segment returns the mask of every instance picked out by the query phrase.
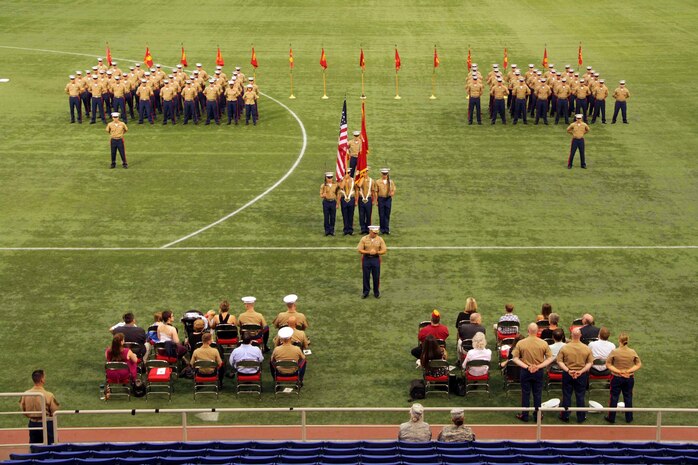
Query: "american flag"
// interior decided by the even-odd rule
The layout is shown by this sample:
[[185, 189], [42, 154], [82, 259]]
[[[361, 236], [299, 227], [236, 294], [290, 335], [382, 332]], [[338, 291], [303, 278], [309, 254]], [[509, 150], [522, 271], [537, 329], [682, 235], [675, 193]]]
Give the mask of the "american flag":
[[348, 148], [347, 119], [346, 101], [345, 99], [343, 107], [340, 124], [336, 164], [336, 180], [339, 181], [344, 178], [346, 171], [346, 155]]

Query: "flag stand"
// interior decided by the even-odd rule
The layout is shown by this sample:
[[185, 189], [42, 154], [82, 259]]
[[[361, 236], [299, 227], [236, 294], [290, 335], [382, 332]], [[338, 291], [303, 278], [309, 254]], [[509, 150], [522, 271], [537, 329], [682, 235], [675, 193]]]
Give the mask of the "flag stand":
[[432, 76], [432, 95], [428, 98], [432, 100], [433, 100], [437, 98], [435, 95], [435, 88], [436, 76], [435, 69]]
[[296, 98], [293, 92], [293, 72], [291, 69], [290, 74], [290, 82], [291, 92], [289, 98], [290, 99], [294, 99]]
[[364, 72], [362, 69], [361, 78], [361, 83], [362, 93], [360, 98], [362, 99], [366, 99], [366, 96], [364, 90]]
[[398, 100], [402, 98], [400, 96], [399, 93], [399, 80], [398, 73], [396, 70], [396, 94], [394, 98], [394, 99]]
[[322, 99], [329, 99], [328, 95], [327, 97], [326, 86], [326, 71], [327, 70], [323, 69], [323, 94]]

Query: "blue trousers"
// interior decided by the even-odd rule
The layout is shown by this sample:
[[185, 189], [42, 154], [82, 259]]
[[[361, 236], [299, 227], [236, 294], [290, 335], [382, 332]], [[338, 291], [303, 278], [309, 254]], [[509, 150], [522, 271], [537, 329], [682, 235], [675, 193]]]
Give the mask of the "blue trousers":
[[113, 111], [118, 112], [120, 112], [122, 121], [125, 123], [129, 122], [128, 121], [126, 111], [125, 101], [124, 97], [115, 97], [113, 100]]
[[578, 98], [576, 100], [576, 113], [578, 114], [582, 114], [583, 116], [583, 120], [586, 124], [587, 120], [587, 100]]
[[595, 100], [595, 104], [594, 111], [592, 119], [592, 123], [594, 123], [596, 119], [600, 114], [601, 116], [602, 122], [605, 123], [606, 121], [606, 110], [605, 99], [603, 100]]
[[372, 200], [370, 195], [364, 204], [363, 198], [359, 197], [358, 202], [359, 218], [359, 222], [361, 234], [368, 234], [368, 226], [371, 225], [372, 207]]
[[[530, 398], [532, 393], [533, 399], [533, 405], [537, 412], [538, 408], [541, 407], [544, 370], [539, 370], [534, 373], [531, 373], [527, 370], [521, 369], [520, 374], [520, 380], [522, 392], [522, 407], [526, 408], [530, 407]], [[522, 414], [523, 419], [529, 419], [529, 411], [523, 411]]]
[[104, 109], [102, 104], [102, 100], [101, 96], [98, 97], [92, 96], [91, 102], [92, 114], [91, 122], [95, 122], [97, 110], [99, 110], [99, 115], [101, 120], [106, 124], [106, 121], [104, 113]]
[[[610, 397], [609, 408], [617, 407], [618, 401], [621, 393], [622, 393], [624, 402], [626, 407], [631, 408], [633, 405], [632, 400], [633, 396], [634, 378], [635, 377], [625, 378], [618, 376], [613, 376], [610, 385]], [[633, 412], [625, 412], [626, 422], [633, 422]], [[609, 412], [608, 417], [611, 421], [615, 421], [616, 412]]]
[[236, 125], [238, 122], [238, 118], [239, 120], [237, 109], [237, 101], [235, 100], [233, 101], [227, 101], [226, 106], [226, 113], [228, 117], [228, 123], [229, 125], [234, 118]]
[[548, 123], [547, 116], [548, 107], [548, 103], [547, 99], [537, 99], [537, 109], [536, 118], [535, 122], [538, 123], [541, 116], [546, 124]]
[[69, 96], [69, 103], [71, 118], [71, 122], [75, 122], [75, 111], [77, 111], [78, 121], [81, 122], [82, 120], [82, 113], [80, 97], [75, 96], [77, 97]]
[[494, 105], [492, 113], [492, 119], [491, 121], [493, 125], [496, 120], [498, 115], [500, 116], [503, 124], [506, 124], [505, 108], [505, 104], [504, 99], [494, 99]]
[[[32, 444], [43, 444], [43, 430], [29, 430], [29, 442]], [[47, 420], [47, 444], [50, 445], [54, 443], [53, 420]], [[28, 424], [28, 428], [41, 428], [43, 425], [41, 421], [37, 421], [29, 420]]]
[[206, 103], [206, 111], [207, 115], [206, 124], [210, 124], [212, 117], [218, 125], [220, 121], [217, 105], [217, 101], [207, 100]]
[[477, 118], [477, 122], [481, 124], [481, 102], [480, 97], [470, 97], [468, 105], [468, 122], [471, 123], [473, 122], [473, 114], [475, 114]]
[[[575, 379], [571, 377], [568, 373], [563, 372], [562, 377], [562, 397], [561, 408], [567, 408], [571, 406], [572, 393], [574, 392], [576, 401], [576, 407], [586, 407], [585, 397], [588, 381], [588, 372]], [[577, 421], [581, 423], [586, 419], [586, 412], [582, 411], [577, 411]], [[567, 419], [569, 418], [569, 411], [565, 411], [561, 413], [562, 418]]]
[[194, 101], [190, 100], [191, 101], [184, 101], [184, 119], [183, 123], [186, 124], [188, 123], [189, 119], [193, 118], [194, 122], [198, 124], [198, 117], [196, 109], [196, 105]]
[[331, 200], [323, 199], [324, 230], [326, 235], [334, 234], [335, 225], [336, 219], [336, 212], [337, 206], [335, 200]]
[[513, 120], [514, 124], [516, 124], [519, 118], [522, 118], [525, 124], [527, 121], [526, 102], [525, 98], [521, 99], [517, 98], [515, 101], [514, 107]]
[[90, 103], [91, 95], [90, 93], [85, 91], [86, 92], [81, 93], [81, 99], [84, 106], [85, 114], [86, 112], [86, 117], [89, 117], [90, 109]]
[[380, 273], [380, 257], [376, 256], [362, 255], [363, 285], [363, 294], [368, 295], [371, 289], [371, 278], [373, 278], [373, 285], [374, 295], [379, 295]]
[[358, 157], [349, 156], [349, 174], [352, 179], [355, 175], [356, 168], [358, 160]]
[[115, 166], [116, 160], [116, 154], [118, 150], [123, 166], [127, 166], [127, 162], [125, 152], [125, 147], [123, 139], [111, 139], [111, 164]]
[[569, 103], [567, 99], [557, 99], [557, 111], [555, 121], [556, 125], [558, 123], [561, 115], [564, 116], [565, 124], [569, 124]]
[[254, 124], [256, 124], [257, 120], [257, 115], [253, 104], [246, 104], [245, 107], [245, 114], [246, 124], [249, 124], [250, 117], [252, 117], [253, 123]]
[[378, 197], [378, 208], [380, 229], [381, 233], [390, 233], [390, 217], [392, 201], [392, 197]]
[[353, 221], [355, 206], [355, 200], [353, 196], [347, 201], [342, 197], [340, 201], [342, 217], [343, 219], [343, 234], [353, 234]]
[[163, 124], [167, 123], [168, 119], [171, 119], [172, 123], [176, 125], [175, 116], [175, 108], [174, 101], [170, 100], [171, 101], [163, 101]]
[[144, 117], [147, 117], [148, 121], [153, 125], [153, 119], [152, 106], [150, 100], [141, 99], [139, 102], [139, 106], [138, 110], [139, 114], [139, 123], [143, 122]]
[[579, 150], [580, 156], [581, 166], [584, 167], [586, 166], [585, 159], [585, 144], [583, 138], [579, 139], [573, 138], [571, 142], [571, 146], [570, 153], [568, 160], [568, 166], [572, 166], [575, 154], [577, 150]]
[[615, 122], [617, 118], [619, 111], [622, 112], [622, 118], [624, 123], [627, 123], [627, 102], [623, 101], [616, 101], [615, 103], [614, 112], [612, 120], [612, 122]]

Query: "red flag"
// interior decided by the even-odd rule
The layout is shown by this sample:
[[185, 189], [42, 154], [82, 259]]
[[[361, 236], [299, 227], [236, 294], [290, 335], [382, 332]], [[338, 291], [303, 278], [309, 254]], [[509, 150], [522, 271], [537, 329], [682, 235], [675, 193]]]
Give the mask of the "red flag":
[[361, 70], [365, 70], [365, 59], [363, 49], [361, 47], [359, 66], [363, 69]]
[[324, 49], [325, 48], [322, 48], [320, 60], [320, 64], [323, 69], [327, 69], [328, 66], [326, 56]]
[[397, 48], [395, 48], [395, 65], [396, 71], [399, 71], [401, 67], [401, 61]]
[[544, 50], [544, 55], [542, 63], [542, 65], [545, 68], [549, 67], [548, 66], [548, 61], [547, 46]]
[[366, 175], [367, 164], [368, 146], [368, 140], [366, 128], [365, 102], [362, 102], [362, 114], [361, 131], [362, 147], [358, 157], [356, 168], [355, 178], [357, 180]]
[[289, 63], [290, 69], [293, 69], [294, 67], [294, 60], [292, 48], [290, 48], [289, 53]]
[[336, 165], [336, 178], [338, 181], [344, 178], [346, 171], [346, 155], [348, 148], [347, 118], [346, 111], [346, 101], [345, 99], [340, 121], [339, 136], [338, 143]]
[[180, 63], [183, 67], [187, 67], [188, 65], [188, 64], [184, 47], [182, 45], [181, 50], [181, 54]]
[[582, 48], [581, 42], [580, 42], [578, 50], [578, 64], [580, 67], [583, 63]]
[[110, 66], [112, 66], [112, 57], [110, 49], [110, 48], [107, 44], [106, 52], [106, 56], [107, 64]]
[[148, 66], [146, 67], [150, 68], [152, 67], [154, 63], [153, 58], [150, 52], [149, 47], [146, 47], [146, 50], [143, 62]]
[[433, 67], [435, 68], [439, 67], [440, 63], [436, 47], [435, 46], [434, 50]]
[[250, 64], [256, 69], [258, 67], [258, 63], [254, 47], [252, 47], [252, 52]]
[[467, 67], [469, 71], [471, 70], [472, 66], [472, 60], [470, 47], [468, 51], [467, 62]]
[[219, 66], [224, 66], [224, 60], [221, 53], [220, 47], [218, 47], [217, 50], [216, 61], [216, 65]]
[[504, 67], [505, 71], [508, 67], [508, 53], [507, 48], [504, 48], [503, 69]]

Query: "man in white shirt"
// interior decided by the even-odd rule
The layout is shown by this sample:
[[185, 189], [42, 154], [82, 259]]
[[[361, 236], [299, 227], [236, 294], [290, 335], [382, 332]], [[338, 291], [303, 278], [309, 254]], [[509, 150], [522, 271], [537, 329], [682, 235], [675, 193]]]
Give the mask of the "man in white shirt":
[[564, 337], [564, 331], [560, 328], [558, 328], [553, 331], [552, 336], [553, 336], [554, 344], [550, 345], [551, 351], [554, 357], [558, 357], [557, 356], [559, 352], [566, 344], [562, 341]]
[[244, 338], [241, 345], [235, 349], [231, 353], [229, 361], [231, 366], [239, 373], [250, 375], [255, 374], [259, 371], [251, 367], [246, 367], [238, 368], [237, 365], [240, 361], [247, 360], [253, 360], [261, 363], [263, 360], [263, 356], [262, 352], [258, 347], [251, 344], [252, 340], [252, 336], [248, 334]]
[[[615, 344], [607, 340], [610, 336], [610, 332], [606, 327], [602, 327], [599, 332], [599, 339], [595, 341], [590, 342], [588, 346], [591, 349], [594, 360], [601, 359], [606, 360], [612, 351], [616, 348]], [[597, 365], [593, 365], [591, 370], [598, 372], [602, 372], [606, 370], [605, 365], [599, 365], [600, 371], [597, 367]]]

